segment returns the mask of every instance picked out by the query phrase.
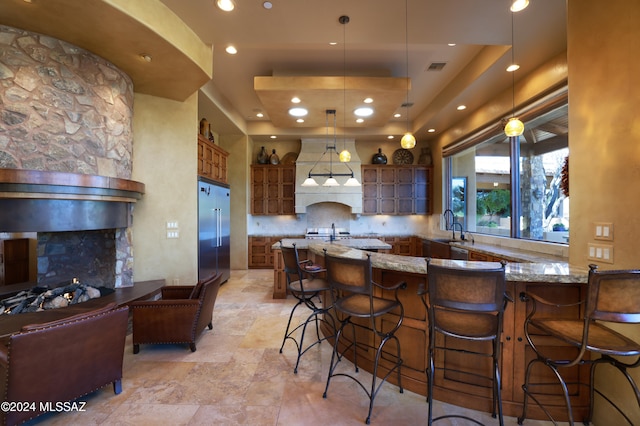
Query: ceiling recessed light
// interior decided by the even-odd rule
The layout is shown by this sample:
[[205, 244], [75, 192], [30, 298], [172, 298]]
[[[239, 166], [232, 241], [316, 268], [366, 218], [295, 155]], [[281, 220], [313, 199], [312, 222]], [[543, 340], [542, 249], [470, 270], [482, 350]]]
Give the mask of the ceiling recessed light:
[[262, 113], [258, 113], [255, 115], [259, 118], [263, 118], [264, 116], [264, 114]]
[[270, 139], [275, 139], [278, 137], [276, 135], [272, 135], [271, 134]]
[[429, 133], [434, 133], [435, 131], [435, 129], [433, 128], [431, 128], [426, 131]]
[[459, 105], [456, 109], [460, 111], [461, 111], [467, 108], [466, 105]]
[[295, 122], [300, 123], [304, 123], [305, 120], [301, 118], [299, 118], [295, 120], [297, 121]]
[[263, 8], [269, 10], [273, 7], [273, 5], [271, 1], [264, 1], [263, 4]]
[[367, 117], [372, 115], [374, 111], [373, 110], [372, 108], [368, 107], [361, 107], [354, 110], [354, 114], [359, 117]]
[[373, 99], [369, 97], [367, 98], [365, 98], [363, 102], [368, 104], [373, 102]]
[[291, 100], [292, 103], [299, 103], [301, 102], [300, 98], [296, 97], [293, 97]]
[[394, 139], [394, 136], [393, 135], [389, 135], [388, 134], [387, 139], [392, 140], [390, 139]]
[[222, 10], [226, 12], [228, 12], [234, 10], [235, 6], [234, 2], [231, 0], [217, 0], [216, 3], [217, 7]]
[[456, 46], [456, 43], [448, 43], [449, 48], [450, 47], [452, 47]]
[[329, 45], [334, 46], [338, 45], [337, 44], [337, 42], [329, 42]]
[[506, 69], [507, 72], [513, 72], [519, 69], [521, 67], [517, 64], [510, 64]]
[[401, 114], [399, 113], [395, 113], [394, 116], [394, 118], [400, 118], [401, 116]]
[[364, 121], [364, 119], [362, 118], [358, 118], [357, 120], [356, 118], [356, 123], [363, 123]]
[[152, 56], [146, 53], [142, 53], [139, 55], [144, 61], [149, 62], [151, 62], [153, 58], [152, 57]]
[[227, 46], [225, 50], [228, 54], [234, 55], [237, 54], [237, 50], [234, 46], [230, 45], [231, 46]]
[[308, 110], [304, 108], [300, 107], [289, 108], [289, 114], [296, 117], [302, 117], [307, 115], [308, 114]]

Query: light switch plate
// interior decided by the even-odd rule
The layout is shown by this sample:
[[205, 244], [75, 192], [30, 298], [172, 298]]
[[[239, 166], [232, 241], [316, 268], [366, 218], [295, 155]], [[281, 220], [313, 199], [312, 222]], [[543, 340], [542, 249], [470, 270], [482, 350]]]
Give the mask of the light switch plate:
[[593, 226], [594, 234], [594, 239], [598, 240], [602, 240], [613, 241], [613, 223], [607, 222], [595, 222]]
[[614, 253], [614, 246], [609, 244], [589, 243], [588, 246], [588, 259], [595, 261], [599, 263], [613, 263], [614, 259], [613, 257]]

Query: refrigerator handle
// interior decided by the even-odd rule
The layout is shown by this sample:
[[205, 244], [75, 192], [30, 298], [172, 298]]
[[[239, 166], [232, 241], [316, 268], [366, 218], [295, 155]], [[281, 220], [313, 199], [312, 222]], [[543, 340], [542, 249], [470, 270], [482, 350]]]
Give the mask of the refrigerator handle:
[[218, 241], [217, 242], [217, 246], [220, 247], [222, 246], [222, 209], [218, 207], [217, 212], [217, 237]]

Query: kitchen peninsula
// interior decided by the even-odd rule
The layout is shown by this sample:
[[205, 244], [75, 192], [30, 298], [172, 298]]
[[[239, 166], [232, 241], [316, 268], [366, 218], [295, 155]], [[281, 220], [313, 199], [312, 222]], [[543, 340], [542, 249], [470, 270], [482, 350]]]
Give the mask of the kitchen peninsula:
[[[288, 238], [274, 244], [271, 247], [274, 253], [274, 284], [273, 299], [287, 298], [287, 292], [286, 277], [284, 273], [284, 263], [280, 249], [281, 245], [288, 247], [295, 245], [299, 252], [301, 260], [306, 258], [308, 249], [310, 244], [319, 244], [320, 240], [315, 240], [303, 238]], [[360, 238], [348, 238], [331, 241], [324, 241], [320, 244], [327, 245], [337, 245], [342, 247], [369, 251], [386, 250], [391, 249], [391, 245], [378, 239]]]
[[[524, 337], [523, 326], [528, 310], [527, 302], [519, 296], [530, 291], [560, 303], [570, 303], [584, 299], [586, 294], [587, 268], [574, 267], [562, 262], [554, 263], [508, 263], [506, 267], [507, 290], [513, 300], [505, 310], [503, 334], [501, 338], [502, 350], [502, 394], [504, 415], [517, 416], [521, 414], [523, 397], [522, 384], [527, 363], [535, 355]], [[384, 286], [391, 286], [401, 281], [407, 282], [407, 289], [399, 292], [405, 314], [403, 324], [396, 334], [401, 342], [403, 360], [402, 373], [403, 386], [411, 391], [425, 395], [427, 388], [426, 377], [428, 334], [427, 314], [420, 293], [426, 286], [426, 260], [422, 257], [402, 256], [380, 253], [372, 253], [342, 244], [315, 241], [306, 243], [307, 255], [314, 263], [323, 264], [324, 250], [333, 255], [350, 258], [362, 258], [370, 254], [373, 268], [373, 280]], [[464, 407], [491, 413], [492, 401], [491, 387], [484, 381], [478, 378], [477, 374], [487, 375], [491, 370], [490, 362], [465, 354], [438, 358], [439, 367], [446, 365], [449, 371], [438, 370], [434, 383], [435, 389], [434, 397], [438, 400]], [[556, 419], [567, 419], [562, 397], [551, 392], [544, 401]], [[588, 410], [588, 392], [578, 388], [575, 395], [575, 411], [582, 413]], [[435, 264], [480, 267], [488, 262], [441, 259], [432, 259]], [[372, 372], [373, 356], [367, 352], [358, 352], [358, 364]], [[567, 350], [559, 341], [544, 341], [543, 346], [559, 354]], [[545, 419], [544, 414], [536, 407], [530, 406], [531, 418]], [[384, 376], [388, 370], [388, 364], [381, 359], [379, 375]], [[581, 313], [577, 306], [564, 315], [579, 317]], [[588, 374], [588, 370], [576, 369], [575, 376], [578, 380], [584, 374]], [[381, 290], [378, 296], [388, 297], [385, 292]], [[388, 379], [394, 383], [393, 376]]]

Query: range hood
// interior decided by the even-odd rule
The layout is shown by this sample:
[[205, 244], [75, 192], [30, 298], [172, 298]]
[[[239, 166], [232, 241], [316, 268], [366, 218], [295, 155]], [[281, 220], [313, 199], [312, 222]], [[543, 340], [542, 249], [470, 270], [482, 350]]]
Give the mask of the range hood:
[[362, 214], [362, 186], [344, 186], [348, 176], [339, 176], [335, 178], [341, 185], [336, 187], [323, 187], [324, 177], [316, 178], [319, 185], [315, 187], [301, 186], [314, 166], [313, 173], [327, 173], [331, 170], [335, 173], [350, 173], [349, 166], [353, 172], [355, 178], [362, 183], [361, 172], [361, 161], [356, 151], [354, 139], [339, 140], [335, 141], [337, 151], [340, 152], [345, 146], [351, 154], [351, 160], [346, 167], [345, 163], [340, 163], [337, 154], [333, 152], [328, 152], [323, 156], [327, 145], [334, 145], [334, 139], [318, 138], [309, 138], [301, 140], [301, 149], [296, 162], [295, 214], [306, 213], [307, 206], [319, 203], [328, 202], [340, 203], [350, 207], [352, 214]]

